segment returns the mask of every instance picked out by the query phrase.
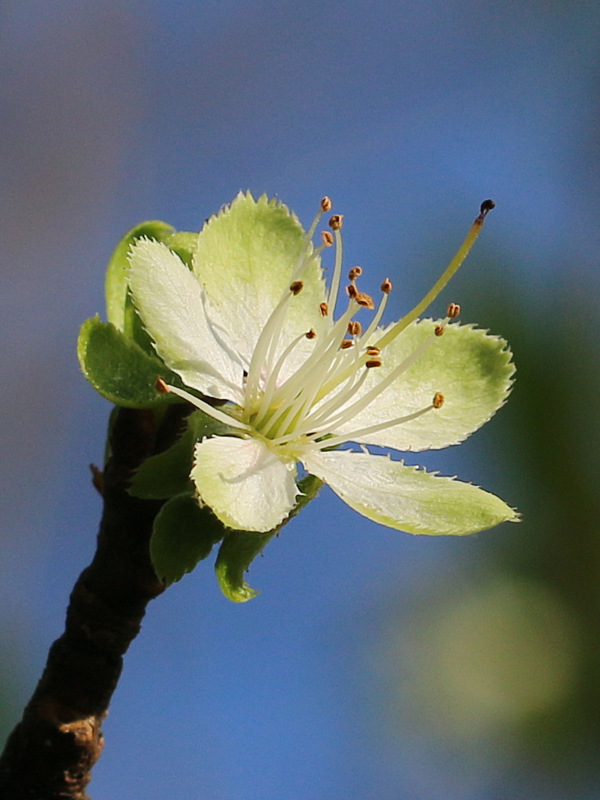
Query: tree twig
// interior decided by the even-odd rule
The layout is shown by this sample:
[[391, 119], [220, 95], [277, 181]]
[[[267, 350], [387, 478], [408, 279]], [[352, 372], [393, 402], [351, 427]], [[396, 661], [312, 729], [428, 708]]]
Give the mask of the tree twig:
[[132, 498], [126, 491], [135, 469], [150, 455], [168, 445], [181, 418], [176, 406], [168, 412], [159, 431], [152, 410], [117, 409], [111, 436], [111, 454], [102, 479], [104, 508], [95, 557], [77, 580], [71, 595], [64, 633], [50, 648], [46, 667], [22, 718], [10, 736], [0, 760], [0, 797], [5, 800], [89, 800], [86, 790], [93, 766], [101, 755], [103, 744], [102, 724], [121, 673], [123, 656], [140, 629], [147, 604], [166, 589], [153, 572], [149, 554], [149, 541], [153, 522], [162, 502]]

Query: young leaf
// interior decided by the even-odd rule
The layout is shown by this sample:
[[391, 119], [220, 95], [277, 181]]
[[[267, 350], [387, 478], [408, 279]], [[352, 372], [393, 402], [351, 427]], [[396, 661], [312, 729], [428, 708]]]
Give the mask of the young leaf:
[[296, 505], [284, 522], [272, 531], [267, 533], [261, 533], [242, 531], [234, 531], [227, 533], [220, 548], [215, 566], [216, 573], [221, 589], [227, 598], [235, 602], [245, 602], [256, 596], [259, 592], [253, 589], [244, 579], [244, 574], [248, 569], [254, 558], [262, 552], [270, 540], [280, 531], [283, 526], [317, 495], [322, 485], [321, 481], [310, 474], [298, 484], [302, 494]]
[[168, 379], [171, 383], [179, 381], [158, 358], [143, 351], [140, 346], [127, 337], [111, 323], [103, 323], [98, 316], [87, 320], [81, 328], [77, 348], [79, 361], [84, 374], [97, 391], [110, 401], [118, 405], [135, 408], [143, 408], [161, 403], [179, 401], [175, 395], [158, 392], [155, 386], [158, 376]]
[[201, 508], [194, 497], [188, 494], [183, 494], [174, 497], [165, 503], [155, 520], [150, 543], [150, 552], [153, 566], [159, 579], [165, 583], [170, 584], [181, 579], [183, 575], [192, 571], [198, 562], [209, 555], [214, 544], [222, 539], [225, 532], [222, 525], [207, 508]]

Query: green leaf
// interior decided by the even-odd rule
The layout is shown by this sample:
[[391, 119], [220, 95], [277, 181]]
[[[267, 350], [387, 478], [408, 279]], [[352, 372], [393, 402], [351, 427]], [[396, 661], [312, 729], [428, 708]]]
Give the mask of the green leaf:
[[227, 533], [219, 551], [215, 567], [216, 573], [221, 589], [227, 598], [235, 602], [246, 602], [260, 593], [253, 589], [244, 579], [244, 575], [252, 562], [264, 549], [268, 543], [292, 517], [296, 515], [308, 502], [316, 497], [322, 485], [321, 481], [310, 474], [299, 483], [299, 488], [302, 493], [298, 502], [284, 522], [268, 533], [260, 533], [244, 531], [234, 531]]
[[203, 438], [230, 432], [226, 426], [198, 409], [187, 417], [185, 431], [175, 444], [163, 452], [148, 458], [136, 472], [128, 492], [133, 496], [145, 499], [165, 499], [181, 493], [189, 493], [194, 491], [194, 486], [189, 476], [193, 465], [194, 445]]
[[159, 375], [171, 383], [179, 384], [179, 380], [158, 358], [143, 351], [140, 346], [127, 337], [112, 324], [103, 322], [97, 317], [86, 320], [81, 329], [77, 346], [78, 358], [84, 374], [97, 391], [110, 401], [118, 405], [135, 408], [143, 408], [162, 403], [179, 401], [175, 395], [159, 393], [154, 386]]
[[181, 579], [183, 575], [192, 571], [200, 560], [205, 559], [210, 553], [214, 544], [223, 538], [225, 531], [222, 525], [207, 508], [201, 508], [195, 498], [187, 493], [174, 497], [165, 503], [155, 519], [150, 544], [150, 552], [153, 566], [157, 575], [161, 581], [170, 584]]
[[131, 244], [137, 239], [145, 237], [159, 241], [163, 241], [174, 234], [175, 229], [166, 223], [154, 220], [142, 223], [134, 227], [122, 238], [112, 255], [107, 268], [105, 284], [105, 290], [107, 319], [118, 329], [131, 338], [133, 333], [133, 308], [127, 303], [128, 287], [127, 275], [128, 263], [127, 257]]

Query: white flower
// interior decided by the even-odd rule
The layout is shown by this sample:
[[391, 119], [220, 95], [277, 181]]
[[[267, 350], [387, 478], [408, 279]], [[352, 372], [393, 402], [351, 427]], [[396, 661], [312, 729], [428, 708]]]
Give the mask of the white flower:
[[[416, 319], [460, 265], [480, 229], [484, 210], [452, 264], [421, 304], [396, 324], [379, 327], [392, 284], [384, 280], [378, 306], [356, 286], [361, 268], [350, 269], [347, 297], [341, 297], [342, 270], [341, 217], [334, 216], [319, 248], [311, 243], [321, 215], [331, 208], [327, 197], [307, 234], [284, 204], [262, 197], [255, 201], [248, 192], [209, 220], [199, 236], [191, 270], [162, 243], [141, 238], [131, 247], [129, 281], [133, 301], [163, 363], [180, 376], [190, 391], [164, 386], [230, 427], [230, 435], [213, 436], [196, 443], [192, 477], [200, 503], [208, 505], [224, 524], [234, 529], [267, 532], [283, 521], [297, 502], [297, 464], [327, 483], [350, 506], [372, 520], [413, 533], [464, 534], [518, 518], [502, 500], [470, 484], [435, 475], [366, 450], [367, 444], [412, 452], [457, 444], [488, 420], [505, 401], [514, 371], [505, 342], [473, 327], [450, 323], [458, 307], [450, 306], [447, 318], [439, 321]], [[335, 243], [335, 262], [330, 287], [326, 289], [321, 266], [321, 252]], [[333, 449], [348, 442], [362, 445], [359, 451]], [[227, 402], [216, 407], [202, 399], [207, 396]], [[362, 326], [354, 317], [371, 313]]]

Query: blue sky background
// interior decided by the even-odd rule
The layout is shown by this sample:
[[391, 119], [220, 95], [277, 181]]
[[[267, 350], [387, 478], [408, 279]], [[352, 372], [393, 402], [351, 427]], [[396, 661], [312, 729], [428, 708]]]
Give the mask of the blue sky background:
[[[346, 263], [362, 265], [373, 289], [388, 274], [395, 282], [391, 319], [416, 304], [453, 254], [485, 197], [498, 202], [476, 250], [432, 314], [452, 300], [463, 304], [463, 317], [510, 338], [520, 372], [514, 398], [493, 422], [461, 448], [426, 457], [427, 464], [489, 488], [523, 511], [526, 522], [461, 540], [422, 540], [376, 526], [351, 511], [326, 491], [271, 544], [248, 577], [262, 595], [239, 607], [221, 597], [208, 561], [150, 606], [141, 636], [131, 647], [105, 729], [107, 744], [90, 788], [94, 800], [113, 797], [276, 798], [465, 800], [597, 798], [600, 782], [594, 760], [600, 717], [590, 712], [582, 739], [573, 738], [568, 711], [600, 679], [586, 658], [597, 618], [579, 613], [596, 601], [597, 518], [598, 258], [600, 6], [591, 0], [510, 2], [291, 2], [287, 0], [190, 2], [4, 0], [0, 9], [0, 225], [1, 235], [0, 352], [2, 396], [0, 526], [0, 661], [5, 697], [0, 713], [5, 732], [15, 723], [43, 667], [48, 646], [60, 633], [70, 587], [93, 553], [101, 505], [90, 483], [87, 464], [101, 461], [109, 406], [82, 380], [74, 352], [79, 324], [103, 308], [104, 267], [123, 232], [144, 219], [159, 218], [190, 231], [242, 189], [279, 195], [308, 223], [325, 192], [345, 216]], [[560, 518], [564, 551], [546, 545]], [[567, 569], [565, 552], [579, 557]]]

